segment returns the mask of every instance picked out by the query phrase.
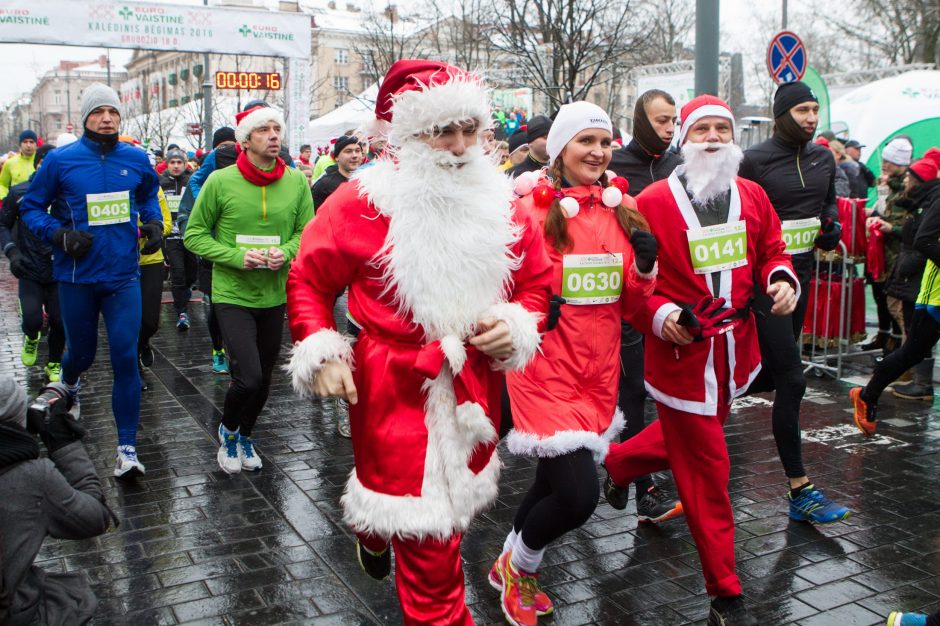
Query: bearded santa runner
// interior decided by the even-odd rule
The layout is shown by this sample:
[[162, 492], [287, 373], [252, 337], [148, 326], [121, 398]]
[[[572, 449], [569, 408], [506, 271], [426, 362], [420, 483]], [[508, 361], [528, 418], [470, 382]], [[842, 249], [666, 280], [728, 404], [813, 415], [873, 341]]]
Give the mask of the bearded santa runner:
[[605, 464], [614, 485], [626, 486], [638, 476], [671, 468], [687, 520], [701, 559], [707, 592], [714, 597], [708, 624], [750, 624], [735, 569], [733, 516], [727, 489], [730, 467], [723, 429], [733, 399], [743, 394], [760, 369], [760, 352], [750, 303], [756, 280], [774, 301], [773, 314], [787, 315], [795, 308], [799, 285], [781, 239], [781, 224], [761, 186], [736, 176], [743, 154], [734, 141], [734, 117], [726, 102], [708, 95], [692, 99], [681, 111], [680, 145], [684, 161], [668, 179], [652, 183], [636, 199], [660, 246], [659, 269], [655, 291], [631, 322], [645, 334], [645, 379], [648, 392], [656, 400], [659, 419], [629, 441], [611, 445]]
[[[388, 541], [395, 547], [397, 589], [406, 624], [472, 624], [466, 605], [459, 549], [461, 536], [475, 515], [495, 500], [500, 463], [496, 451], [503, 372], [523, 368], [537, 350], [550, 294], [552, 269], [541, 236], [526, 216], [513, 213], [511, 184], [476, 143], [491, 116], [487, 94], [478, 78], [438, 61], [399, 61], [390, 68], [377, 97], [376, 116], [390, 136], [390, 154], [339, 187], [306, 229], [288, 279], [288, 312], [295, 345], [289, 367], [295, 389], [303, 395], [338, 395], [348, 398], [355, 464], [342, 499], [345, 521], [357, 532], [359, 561], [373, 578], [389, 575]], [[349, 312], [361, 330], [355, 345], [335, 330], [332, 312], [336, 296], [349, 286]]]

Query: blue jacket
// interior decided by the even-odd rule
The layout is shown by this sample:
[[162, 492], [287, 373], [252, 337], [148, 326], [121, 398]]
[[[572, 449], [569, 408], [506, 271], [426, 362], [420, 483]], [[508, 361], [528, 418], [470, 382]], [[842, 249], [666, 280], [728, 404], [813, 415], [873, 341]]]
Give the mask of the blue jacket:
[[[78, 261], [53, 245], [53, 270], [55, 279], [60, 282], [89, 284], [125, 280], [139, 274], [138, 217], [142, 223], [154, 221], [163, 223], [158, 200], [159, 180], [144, 151], [119, 141], [113, 149], [108, 149], [86, 137], [79, 141], [50, 152], [32, 180], [20, 207], [21, 219], [33, 233], [50, 244], [56, 229], [64, 228], [91, 232], [94, 237], [91, 251]], [[130, 200], [129, 222], [89, 227], [86, 195], [128, 191]]]

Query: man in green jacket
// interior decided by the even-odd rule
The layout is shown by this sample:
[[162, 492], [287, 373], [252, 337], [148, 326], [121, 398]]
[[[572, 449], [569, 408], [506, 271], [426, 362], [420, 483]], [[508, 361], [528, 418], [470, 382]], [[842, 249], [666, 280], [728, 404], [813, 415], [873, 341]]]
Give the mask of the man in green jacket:
[[28, 129], [22, 131], [19, 136], [19, 153], [9, 158], [0, 170], [0, 201], [9, 193], [10, 187], [21, 182], [26, 181], [35, 170], [34, 159], [38, 145], [38, 137], [34, 131]]
[[245, 470], [258, 470], [263, 466], [251, 437], [254, 425], [267, 400], [272, 374], [279, 354], [286, 301], [286, 284], [289, 262], [296, 256], [302, 231], [313, 214], [312, 198], [303, 173], [288, 167], [279, 156], [284, 122], [281, 113], [272, 108], [259, 106], [237, 114], [236, 140], [241, 150], [234, 166], [212, 172], [200, 192], [185, 231], [184, 244], [187, 249], [213, 263], [213, 303], [230, 361], [232, 383], [226, 395], [219, 432], [220, 444], [217, 459], [222, 470], [230, 474]]

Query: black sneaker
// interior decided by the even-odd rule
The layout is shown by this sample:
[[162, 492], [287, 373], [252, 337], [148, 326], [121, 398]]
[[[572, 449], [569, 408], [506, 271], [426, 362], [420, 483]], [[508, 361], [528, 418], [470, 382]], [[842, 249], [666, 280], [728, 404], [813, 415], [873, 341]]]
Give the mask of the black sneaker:
[[681, 502], [673, 497], [665, 490], [654, 485], [638, 498], [637, 503], [638, 520], [642, 522], [657, 523], [665, 521], [683, 514], [683, 510]]
[[627, 505], [629, 494], [629, 486], [625, 487], [620, 487], [613, 483], [609, 473], [604, 483], [604, 495], [610, 505], [615, 509], [620, 510], [624, 510]]
[[365, 573], [376, 580], [381, 581], [388, 580], [391, 572], [391, 552], [389, 547], [379, 554], [374, 554], [357, 541], [356, 547], [357, 557], [360, 566]]
[[140, 348], [139, 353], [139, 364], [144, 368], [150, 368], [154, 362], [154, 354], [149, 342]]
[[747, 608], [741, 596], [736, 596], [732, 597], [717, 597], [712, 600], [707, 624], [710, 626], [757, 626], [757, 621], [748, 613]]

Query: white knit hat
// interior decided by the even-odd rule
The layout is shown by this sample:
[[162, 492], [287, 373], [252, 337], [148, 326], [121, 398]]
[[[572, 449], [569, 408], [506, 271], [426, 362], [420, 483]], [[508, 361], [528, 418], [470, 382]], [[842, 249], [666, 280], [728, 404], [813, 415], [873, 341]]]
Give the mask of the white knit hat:
[[909, 140], [901, 137], [898, 137], [891, 140], [882, 150], [882, 159], [895, 165], [902, 166], [908, 166], [911, 164], [913, 148]]
[[546, 140], [546, 148], [549, 155], [549, 163], [553, 164], [569, 141], [582, 131], [591, 128], [599, 128], [612, 133], [612, 125], [608, 114], [598, 106], [589, 102], [581, 101], [563, 105], [553, 121]]

